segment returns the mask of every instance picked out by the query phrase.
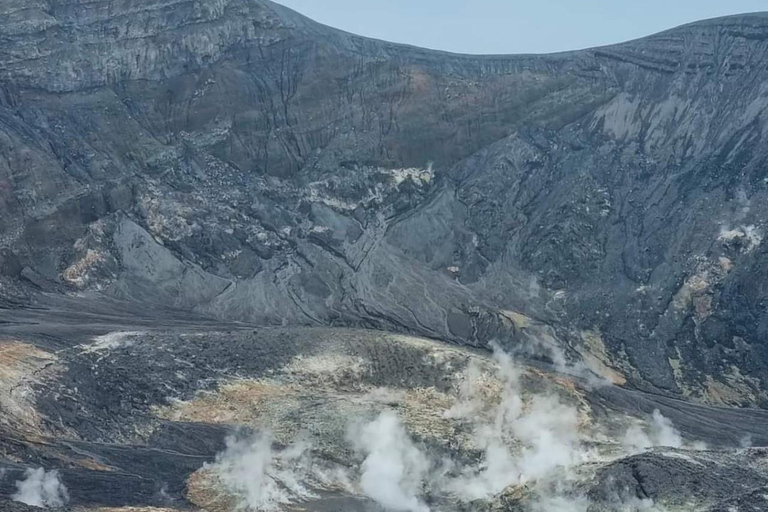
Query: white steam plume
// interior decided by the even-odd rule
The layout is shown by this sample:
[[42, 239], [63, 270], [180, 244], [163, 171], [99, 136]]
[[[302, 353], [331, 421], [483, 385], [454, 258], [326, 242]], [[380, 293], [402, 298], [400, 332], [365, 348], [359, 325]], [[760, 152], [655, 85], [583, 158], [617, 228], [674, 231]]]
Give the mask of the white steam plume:
[[658, 446], [663, 446], [676, 448], [680, 448], [682, 445], [682, 437], [679, 431], [674, 426], [672, 421], [662, 415], [660, 411], [657, 409], [653, 412], [652, 435]]
[[653, 413], [651, 426], [648, 432], [637, 426], [633, 426], [628, 429], [624, 437], [623, 442], [624, 447], [629, 451], [634, 452], [643, 451], [653, 447], [665, 447], [680, 448], [683, 444], [682, 436], [669, 419], [662, 415], [657, 408]]
[[[590, 505], [581, 488], [573, 483], [580, 478], [579, 464], [597, 459], [597, 450], [586, 447], [579, 432], [579, 411], [552, 393], [522, 394], [522, 371], [508, 354], [494, 347], [497, 369], [494, 376], [478, 361], [468, 365], [456, 404], [445, 413], [445, 417], [462, 420], [473, 429], [474, 448], [482, 455], [480, 462], [468, 465], [452, 460], [434, 462], [413, 442], [400, 419], [394, 412], [384, 411], [372, 421], [351, 427], [348, 433], [349, 444], [362, 456], [358, 485], [352, 488], [342, 471], [334, 474], [311, 460], [308, 443], [299, 443], [285, 450], [273, 449], [271, 437], [262, 435], [248, 441], [229, 439], [225, 450], [211, 467], [220, 481], [232, 494], [241, 497], [243, 508], [268, 512], [315, 497], [313, 490], [334, 487], [364, 494], [388, 512], [429, 512], [426, 498], [459, 500], [466, 503], [497, 498], [512, 486], [525, 486], [529, 509], [533, 512], [586, 512]], [[682, 447], [683, 438], [669, 420], [656, 410], [647, 429], [630, 428], [623, 442], [634, 451], [656, 446]], [[651, 500], [620, 500], [617, 495], [613, 511], [662, 511]], [[402, 392], [386, 390], [370, 395], [383, 404], [396, 403], [402, 399]]]
[[15, 501], [23, 503], [31, 506], [49, 508], [63, 507], [69, 500], [69, 496], [66, 487], [61, 481], [58, 471], [54, 470], [47, 473], [43, 467], [35, 469], [28, 469], [26, 470], [24, 479], [16, 482], [17, 491], [11, 498]]
[[572, 498], [560, 496], [551, 496], [541, 498], [531, 504], [531, 512], [587, 512], [590, 504], [586, 498], [582, 497], [578, 497]]
[[[477, 426], [475, 432], [475, 445], [484, 452], [484, 458], [478, 466], [464, 470], [460, 476], [448, 482], [448, 490], [465, 501], [491, 498], [511, 485], [529, 483], [545, 477], [557, 469], [566, 469], [588, 459], [591, 454], [581, 446], [578, 434], [578, 413], [575, 408], [562, 404], [555, 395], [535, 395], [526, 404], [522, 397], [520, 380], [521, 372], [509, 355], [494, 347], [494, 355], [499, 367], [498, 374], [503, 386], [501, 400], [492, 412], [490, 421]], [[450, 417], [472, 418], [482, 406], [480, 397], [476, 395], [472, 380], [477, 378], [477, 369], [470, 368], [467, 374], [470, 381], [462, 388], [460, 403], [445, 414]], [[520, 448], [513, 452], [510, 446], [514, 442]]]
[[309, 443], [300, 442], [282, 451], [272, 449], [272, 435], [262, 434], [250, 439], [237, 439], [231, 436], [227, 441], [227, 449], [217, 457], [215, 464], [208, 466], [227, 490], [242, 500], [246, 509], [269, 512], [278, 510], [280, 506], [315, 497], [302, 482], [309, 474], [310, 461], [308, 455]]
[[376, 502], [386, 510], [396, 512], [429, 512], [428, 508], [419, 497], [421, 493], [424, 480], [430, 468], [430, 463], [427, 457], [414, 445], [398, 417], [393, 412], [383, 412], [377, 419], [361, 427], [351, 429], [350, 437], [357, 450], [366, 456], [361, 468], [360, 486], [364, 494]]
[[610, 510], [617, 512], [668, 512], [667, 508], [654, 502], [654, 500], [649, 498], [641, 498], [634, 496], [625, 496], [621, 497], [616, 493], [610, 503]]

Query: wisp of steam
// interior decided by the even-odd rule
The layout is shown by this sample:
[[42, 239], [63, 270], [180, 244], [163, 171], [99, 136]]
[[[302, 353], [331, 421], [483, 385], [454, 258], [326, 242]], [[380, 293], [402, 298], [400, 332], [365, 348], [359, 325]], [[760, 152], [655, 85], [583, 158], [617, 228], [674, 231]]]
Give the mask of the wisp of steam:
[[69, 497], [66, 486], [61, 482], [59, 473], [55, 470], [51, 471], [46, 471], [43, 467], [35, 469], [28, 469], [26, 470], [24, 479], [16, 482], [17, 492], [11, 497], [15, 501], [20, 502], [31, 506], [45, 508], [51, 508], [62, 507], [69, 501]]
[[680, 448], [683, 444], [683, 440], [681, 434], [675, 428], [670, 420], [661, 414], [658, 409], [653, 412], [651, 427], [648, 432], [636, 425], [629, 428], [623, 440], [624, 447], [631, 453], [636, 453], [655, 446], [676, 448]]
[[364, 494], [378, 503], [385, 509], [395, 512], [428, 512], [428, 508], [419, 498], [424, 480], [431, 466], [427, 457], [412, 442], [400, 420], [394, 413], [385, 411], [376, 419], [360, 428], [354, 429], [350, 437], [357, 450], [365, 455], [361, 469], [360, 486]]
[[[322, 471], [312, 457], [310, 443], [303, 441], [285, 449], [274, 449], [271, 435], [263, 434], [247, 440], [229, 439], [225, 450], [209, 468], [230, 493], [241, 498], [243, 509], [271, 512], [289, 504], [305, 501], [316, 496], [316, 490], [331, 482], [356, 482], [343, 484], [347, 491], [368, 497], [388, 512], [429, 512], [432, 498], [468, 503], [478, 500], [491, 500], [515, 486], [525, 487], [530, 510], [534, 512], [587, 512], [591, 502], [574, 486], [582, 463], [598, 459], [599, 455], [582, 439], [579, 410], [574, 406], [563, 402], [557, 394], [546, 392], [524, 396], [521, 381], [523, 370], [500, 347], [493, 347], [496, 366], [494, 379], [501, 387], [490, 401], [481, 384], [488, 377], [479, 363], [470, 363], [465, 371], [456, 403], [444, 413], [444, 417], [464, 423], [471, 428], [473, 449], [482, 456], [473, 463], [438, 458], [412, 439], [397, 414], [388, 407], [368, 422], [352, 421], [346, 439], [361, 462], [358, 468], [348, 468], [345, 474]], [[654, 446], [681, 447], [684, 440], [668, 418], [655, 410], [649, 429], [632, 426], [624, 437], [625, 454], [637, 453]], [[616, 498], [615, 510], [661, 510], [650, 499]]]
[[209, 466], [223, 486], [231, 493], [240, 498], [247, 509], [267, 512], [279, 510], [280, 506], [307, 499], [315, 495], [306, 488], [304, 483], [309, 471], [309, 462], [307, 456], [309, 444], [300, 442], [284, 450], [274, 450], [272, 436], [268, 434], [261, 434], [249, 439], [228, 438], [226, 450], [218, 456], [215, 464]]
[[[500, 402], [490, 412], [487, 421], [476, 424], [474, 438], [476, 448], [484, 452], [484, 457], [478, 466], [463, 469], [460, 476], [447, 482], [447, 488], [461, 500], [468, 501], [491, 498], [512, 485], [523, 485], [543, 479], [555, 470], [564, 470], [589, 459], [592, 453], [581, 445], [578, 433], [578, 412], [575, 407], [563, 404], [556, 396], [547, 394], [535, 395], [527, 402], [523, 398], [520, 379], [522, 372], [509, 355], [495, 345], [494, 357], [498, 365], [498, 377], [503, 385]], [[482, 400], [470, 380], [462, 390], [459, 405], [445, 413], [454, 417], [464, 415], [465, 419], [472, 420], [483, 407]], [[476, 378], [477, 370], [469, 367], [468, 379]], [[512, 449], [513, 442], [517, 445], [517, 450]]]

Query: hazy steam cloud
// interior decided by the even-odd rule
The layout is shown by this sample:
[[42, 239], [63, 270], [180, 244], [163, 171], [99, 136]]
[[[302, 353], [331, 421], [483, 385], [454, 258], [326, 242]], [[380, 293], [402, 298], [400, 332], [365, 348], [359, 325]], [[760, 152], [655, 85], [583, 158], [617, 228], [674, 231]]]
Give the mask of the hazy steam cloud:
[[590, 504], [588, 500], [582, 497], [574, 498], [560, 497], [556, 496], [554, 497], [546, 497], [534, 502], [531, 507], [531, 512], [587, 512]]
[[665, 506], [655, 503], [653, 499], [647, 498], [639, 498], [636, 496], [631, 496], [615, 494], [609, 504], [611, 512], [670, 512]]
[[395, 512], [426, 512], [430, 509], [421, 501], [420, 496], [424, 480], [430, 468], [429, 460], [412, 442], [400, 420], [393, 412], [383, 412], [377, 419], [353, 431], [350, 436], [357, 450], [365, 455], [360, 483], [363, 493], [387, 510]]
[[43, 467], [35, 469], [26, 469], [24, 480], [16, 482], [17, 492], [11, 497], [15, 501], [23, 503], [31, 506], [49, 508], [63, 507], [69, 500], [68, 492], [65, 486], [60, 480], [59, 473], [55, 470], [48, 472], [47, 473]]
[[[362, 459], [355, 487], [349, 484], [347, 477], [350, 472], [316, 463], [309, 455], [309, 443], [299, 443], [284, 450], [273, 449], [271, 436], [261, 435], [249, 440], [229, 439], [225, 450], [209, 468], [228, 492], [240, 498], [244, 509], [273, 512], [285, 506], [317, 497], [312, 490], [338, 488], [364, 495], [388, 512], [430, 512], [428, 502], [492, 500], [516, 485], [525, 493], [528, 510], [535, 512], [587, 512], [591, 504], [575, 482], [582, 478], [578, 465], [598, 458], [597, 448], [588, 448], [581, 438], [579, 410], [553, 393], [523, 394], [522, 383], [523, 372], [508, 355], [496, 347], [493, 355], [498, 367], [492, 371], [480, 361], [471, 362], [464, 375], [455, 405], [444, 413], [445, 417], [463, 422], [473, 434], [471, 440], [480, 460], [471, 464], [456, 460], [432, 460], [411, 438], [399, 417], [392, 411], [381, 412], [372, 422], [354, 424], [349, 430], [347, 440]], [[633, 427], [628, 430], [624, 440], [625, 447], [634, 452], [657, 446], [682, 447], [683, 439], [672, 423], [657, 410], [647, 428]], [[613, 508], [618, 511], [662, 510], [650, 500], [621, 499], [617, 496]], [[379, 390], [370, 394], [384, 406], [401, 401], [401, 391]]]
[[[520, 373], [510, 356], [497, 349], [494, 354], [499, 366], [498, 376], [503, 385], [500, 403], [491, 411], [490, 421], [476, 426], [475, 439], [476, 447], [484, 451], [484, 458], [480, 465], [463, 471], [462, 475], [448, 484], [450, 491], [465, 501], [490, 498], [500, 493], [509, 486], [515, 484], [525, 484], [543, 478], [556, 469], [568, 468], [588, 458], [589, 454], [580, 444], [578, 436], [578, 413], [575, 408], [562, 404], [557, 397], [548, 395], [536, 395], [526, 403], [521, 395]], [[462, 390], [462, 401], [448, 412], [448, 416], [469, 418], [482, 407], [481, 398], [475, 394], [472, 381], [477, 378], [476, 369], [469, 369], [467, 376], [469, 381]], [[513, 441], [520, 447], [514, 452], [509, 448]]]
[[281, 505], [305, 500], [314, 496], [304, 485], [303, 481], [309, 477], [311, 463], [307, 454], [310, 446], [306, 443], [298, 443], [281, 452], [272, 449], [272, 437], [268, 435], [260, 435], [248, 440], [228, 438], [226, 450], [218, 456], [215, 464], [211, 466], [218, 479], [228, 491], [241, 499], [245, 509], [269, 512], [279, 510]]
[[642, 451], [656, 446], [678, 448], [682, 447], [683, 441], [681, 434], [674, 426], [670, 420], [661, 414], [658, 409], [653, 412], [651, 427], [648, 432], [637, 426], [630, 427], [627, 432], [623, 440], [623, 444], [626, 449], [633, 452]]
[[675, 428], [670, 420], [662, 415], [658, 409], [653, 412], [653, 420], [651, 432], [654, 439], [658, 446], [663, 446], [676, 448], [680, 448], [682, 445], [682, 438], [680, 432]]

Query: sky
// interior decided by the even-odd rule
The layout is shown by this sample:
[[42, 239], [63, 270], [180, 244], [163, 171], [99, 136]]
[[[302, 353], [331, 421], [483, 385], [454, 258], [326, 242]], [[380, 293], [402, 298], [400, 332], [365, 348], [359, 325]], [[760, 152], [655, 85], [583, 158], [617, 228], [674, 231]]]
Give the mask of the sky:
[[689, 22], [725, 15], [768, 10], [768, 0], [276, 0], [281, 3], [319, 22], [354, 33], [384, 40], [461, 53], [487, 54], [526, 53], [544, 53], [579, 49], [621, 42], [651, 34]]

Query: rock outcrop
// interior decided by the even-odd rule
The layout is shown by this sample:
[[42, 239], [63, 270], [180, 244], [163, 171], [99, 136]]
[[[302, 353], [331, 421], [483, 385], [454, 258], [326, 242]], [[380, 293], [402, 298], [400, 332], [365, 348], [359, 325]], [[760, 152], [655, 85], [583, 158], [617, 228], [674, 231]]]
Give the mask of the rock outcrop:
[[0, 291], [7, 304], [39, 292], [101, 294], [128, 300], [168, 305], [223, 319], [269, 325], [360, 326], [407, 332], [474, 346], [489, 344], [558, 346], [618, 379], [647, 390], [716, 404], [765, 406], [768, 362], [764, 237], [768, 188], [766, 136], [768, 15], [756, 14], [706, 21], [616, 46], [544, 56], [470, 56], [442, 53], [366, 39], [323, 26], [265, 0], [155, 0], [147, 1], [11, 0], [0, 6]]

